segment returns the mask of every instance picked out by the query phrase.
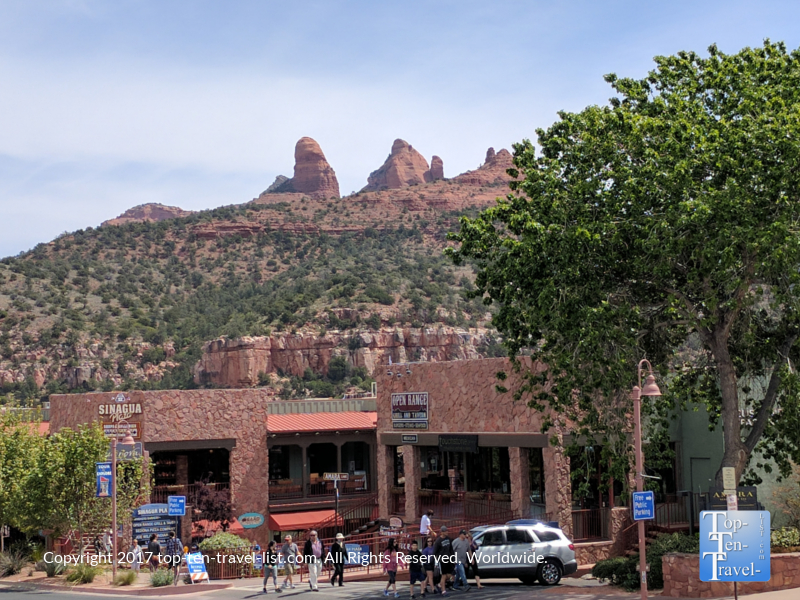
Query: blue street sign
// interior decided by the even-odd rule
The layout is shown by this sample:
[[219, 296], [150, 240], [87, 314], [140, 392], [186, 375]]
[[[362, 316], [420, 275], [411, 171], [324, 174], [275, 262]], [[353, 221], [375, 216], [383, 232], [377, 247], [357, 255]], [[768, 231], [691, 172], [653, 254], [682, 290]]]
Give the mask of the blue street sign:
[[101, 463], [96, 463], [97, 497], [112, 497], [112, 480], [113, 482], [112, 466], [112, 462], [99, 462]]
[[655, 517], [655, 510], [654, 493], [651, 491], [647, 491], [643, 492], [633, 492], [632, 505], [634, 521], [647, 520], [653, 520]]
[[765, 582], [770, 580], [770, 513], [766, 511], [723, 511], [701, 511], [700, 516], [700, 581], [741, 582]]
[[168, 496], [168, 516], [185, 516], [186, 504], [186, 496]]

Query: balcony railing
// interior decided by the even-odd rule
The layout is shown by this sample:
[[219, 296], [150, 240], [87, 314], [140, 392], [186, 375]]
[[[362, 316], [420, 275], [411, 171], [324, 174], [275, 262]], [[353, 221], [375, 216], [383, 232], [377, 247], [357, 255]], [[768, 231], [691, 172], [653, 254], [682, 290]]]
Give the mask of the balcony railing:
[[610, 531], [610, 509], [606, 508], [598, 509], [572, 509], [573, 541], [578, 542], [593, 540], [605, 540], [609, 539]]
[[[200, 484], [192, 484], [188, 485], [161, 485], [153, 487], [151, 493], [151, 503], [168, 503], [167, 496], [178, 495], [186, 496], [186, 501], [188, 505], [196, 505], [197, 499], [197, 491], [203, 486]], [[230, 484], [226, 482], [224, 483], [212, 483], [206, 484], [209, 488], [219, 491], [230, 491]]]
[[297, 498], [303, 498], [303, 489], [302, 480], [298, 479], [286, 479], [282, 480], [269, 481], [269, 500], [277, 500]]
[[419, 489], [418, 492], [420, 513], [424, 513], [428, 510], [433, 510], [436, 519], [457, 521], [495, 523], [511, 520], [515, 516], [511, 508], [511, 498], [510, 494]]

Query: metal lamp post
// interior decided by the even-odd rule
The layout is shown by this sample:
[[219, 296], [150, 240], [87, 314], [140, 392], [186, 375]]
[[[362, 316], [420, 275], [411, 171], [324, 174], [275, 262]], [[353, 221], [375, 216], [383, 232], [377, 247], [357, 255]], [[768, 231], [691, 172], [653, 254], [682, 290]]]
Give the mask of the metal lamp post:
[[[113, 523], [112, 536], [112, 579], [116, 579], [117, 569], [118, 543], [117, 524], [117, 443], [118, 445], [117, 435], [113, 435], [111, 442], [112, 464], [112, 519]], [[125, 421], [126, 429], [126, 436], [121, 440], [122, 445], [134, 445], [135, 441], [130, 434], [130, 425]], [[120, 426], [123, 422], [119, 422]]]
[[[644, 359], [638, 363], [638, 385], [633, 387], [630, 398], [634, 401], [635, 451], [636, 475], [635, 479], [637, 492], [643, 492], [644, 468], [644, 462], [642, 442], [641, 408], [641, 396], [662, 396], [661, 392], [656, 383], [652, 367], [648, 360]], [[641, 596], [642, 600], [647, 600], [646, 550], [645, 539], [645, 524], [643, 520], [638, 520], [639, 559]], [[646, 378], [644, 387], [642, 387], [642, 379], [643, 365], [647, 366], [648, 374]]]

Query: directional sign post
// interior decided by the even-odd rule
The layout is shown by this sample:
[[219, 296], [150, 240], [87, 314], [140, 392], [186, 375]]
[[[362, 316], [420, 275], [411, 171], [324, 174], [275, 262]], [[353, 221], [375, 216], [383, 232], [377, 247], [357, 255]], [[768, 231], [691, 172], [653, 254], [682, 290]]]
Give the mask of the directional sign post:
[[168, 496], [168, 516], [185, 516], [186, 504], [186, 496]]
[[649, 520], [655, 519], [655, 510], [654, 493], [651, 491], [646, 491], [642, 492], [633, 492], [632, 505], [633, 517], [634, 521]]

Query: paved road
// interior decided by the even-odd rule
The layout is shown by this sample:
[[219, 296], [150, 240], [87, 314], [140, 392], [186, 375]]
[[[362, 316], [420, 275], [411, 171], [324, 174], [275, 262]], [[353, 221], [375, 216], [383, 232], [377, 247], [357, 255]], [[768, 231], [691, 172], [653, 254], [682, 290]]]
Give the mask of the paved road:
[[[280, 594], [262, 594], [260, 584], [243, 584], [224, 590], [204, 593], [200, 591], [189, 595], [168, 596], [176, 600], [183, 598], [187, 600], [261, 600], [276, 599], [311, 600], [318, 599], [353, 600], [382, 599], [383, 582], [351, 582], [342, 587], [321, 587], [319, 593], [313, 593], [306, 587], [299, 586], [294, 590], [287, 590]], [[634, 596], [620, 593], [608, 587], [561, 585], [555, 587], [525, 586], [518, 582], [504, 581], [485, 583], [486, 589], [478, 590], [474, 587], [468, 592], [450, 592], [448, 598], [462, 598], [472, 600], [521, 600], [538, 596], [545, 600], [623, 600]], [[137, 596], [104, 595], [75, 592], [46, 591], [0, 586], [0, 600], [75, 600], [79, 597], [88, 599], [95, 598], [133, 598]], [[409, 590], [407, 582], [397, 586], [403, 600], [409, 599]], [[438, 598], [429, 594], [428, 598]]]

